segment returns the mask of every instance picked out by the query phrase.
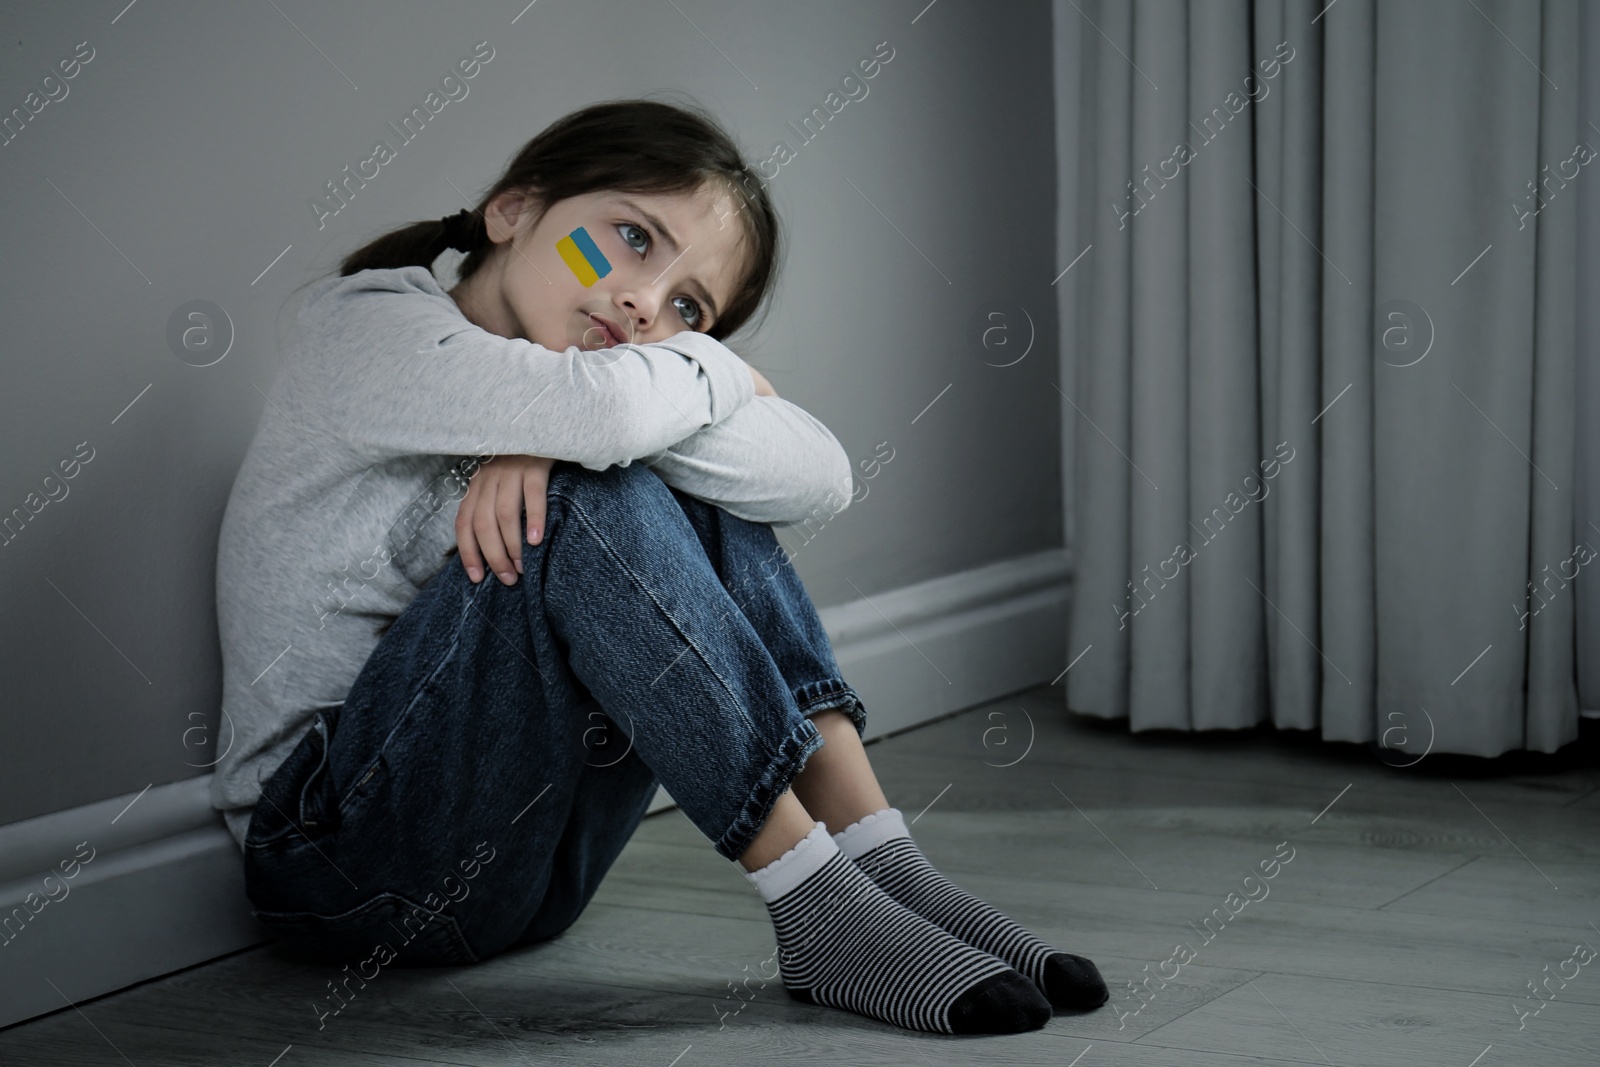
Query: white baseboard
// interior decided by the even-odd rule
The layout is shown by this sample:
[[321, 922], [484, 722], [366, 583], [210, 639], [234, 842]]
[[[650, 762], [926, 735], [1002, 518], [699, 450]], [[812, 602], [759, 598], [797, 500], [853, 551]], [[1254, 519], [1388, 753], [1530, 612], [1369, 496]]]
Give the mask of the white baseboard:
[[[0, 933], [0, 1027], [188, 966], [271, 939], [249, 913], [239, 849], [209, 802], [209, 774], [0, 827], [0, 923], [11, 920]], [[844, 675], [866, 705], [868, 740], [1053, 680], [1063, 667], [1069, 585], [1069, 555], [1060, 549], [1008, 560], [819, 611]], [[648, 809], [653, 813], [675, 805], [663, 788]], [[74, 870], [69, 863], [90, 850], [94, 858]], [[60, 898], [42, 905], [46, 888]], [[74, 877], [60, 877], [63, 861]], [[31, 892], [36, 912], [24, 904]]]
[[[7, 1025], [228, 953], [269, 938], [249, 913], [239, 848], [209, 801], [210, 774], [0, 827], [0, 986], [0, 1026]], [[31, 893], [36, 913], [25, 903]], [[91, 856], [76, 868], [70, 862]]]

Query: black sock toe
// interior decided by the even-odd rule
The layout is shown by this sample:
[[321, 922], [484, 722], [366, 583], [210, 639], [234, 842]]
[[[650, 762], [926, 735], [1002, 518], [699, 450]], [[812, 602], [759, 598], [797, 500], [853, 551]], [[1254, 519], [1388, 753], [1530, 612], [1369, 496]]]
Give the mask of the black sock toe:
[[949, 1008], [949, 1021], [955, 1034], [999, 1034], [1029, 1031], [1043, 1027], [1051, 1018], [1051, 1005], [1040, 993], [1034, 983], [1015, 970], [1008, 970], [985, 979], [962, 994]]
[[1044, 988], [1049, 1001], [1055, 1008], [1091, 1009], [1106, 1003], [1109, 998], [1109, 991], [1097, 967], [1087, 958], [1064, 952], [1056, 952], [1047, 957], [1044, 966]]

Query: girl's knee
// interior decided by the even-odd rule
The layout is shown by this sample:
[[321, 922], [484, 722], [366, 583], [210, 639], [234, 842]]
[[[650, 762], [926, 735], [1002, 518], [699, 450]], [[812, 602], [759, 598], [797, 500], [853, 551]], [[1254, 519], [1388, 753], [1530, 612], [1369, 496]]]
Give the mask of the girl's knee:
[[578, 501], [595, 495], [642, 494], [665, 497], [667, 493], [666, 486], [651, 469], [637, 461], [624, 465], [616, 465], [597, 471], [572, 461], [560, 461], [553, 466], [549, 477], [548, 494]]
[[683, 516], [666, 486], [654, 472], [636, 461], [626, 466], [616, 465], [598, 471], [565, 460], [552, 466], [546, 491], [545, 536], [540, 546], [527, 546], [530, 553], [546, 545], [555, 552], [562, 543], [589, 545], [589, 538], [580, 536], [576, 542], [569, 542], [562, 532], [572, 525], [598, 534], [616, 550], [626, 551], [632, 546], [661, 545], [675, 517], [681, 523]]

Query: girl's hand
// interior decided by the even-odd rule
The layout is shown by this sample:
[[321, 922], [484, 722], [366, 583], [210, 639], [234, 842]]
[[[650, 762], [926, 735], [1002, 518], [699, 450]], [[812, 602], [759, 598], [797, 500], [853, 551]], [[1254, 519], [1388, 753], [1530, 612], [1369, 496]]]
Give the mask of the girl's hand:
[[753, 367], [749, 367], [755, 384], [755, 396], [774, 396], [778, 395], [768, 380], [758, 371]]
[[514, 585], [523, 568], [521, 561], [523, 534], [518, 523], [525, 504], [528, 518], [526, 537], [528, 544], [539, 544], [543, 531], [549, 473], [555, 459], [533, 456], [497, 456], [482, 464], [472, 479], [458, 509], [455, 526], [461, 560], [474, 584], [483, 579], [485, 562], [505, 585]]

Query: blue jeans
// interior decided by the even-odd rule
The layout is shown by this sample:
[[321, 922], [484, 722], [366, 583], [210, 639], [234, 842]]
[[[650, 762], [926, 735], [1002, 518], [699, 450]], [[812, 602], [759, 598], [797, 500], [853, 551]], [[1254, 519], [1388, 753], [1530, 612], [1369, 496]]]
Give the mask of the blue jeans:
[[310, 959], [422, 965], [465, 964], [557, 935], [577, 919], [645, 813], [659, 781], [723, 857], [737, 859], [823, 737], [808, 716], [838, 707], [864, 732], [865, 708], [843, 679], [814, 606], [770, 528], [679, 492], [639, 463], [598, 471], [558, 461], [549, 476], [545, 535], [538, 545], [521, 544], [524, 574], [509, 588], [491, 575], [473, 585], [457, 556], [428, 581], [375, 647], [342, 705], [318, 711], [308, 733], [263, 786], [244, 844], [245, 879], [254, 914], [289, 951]]

